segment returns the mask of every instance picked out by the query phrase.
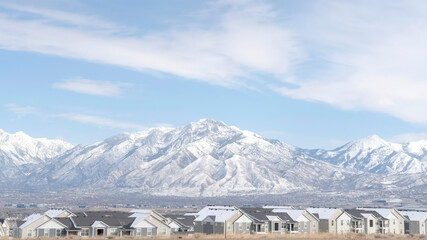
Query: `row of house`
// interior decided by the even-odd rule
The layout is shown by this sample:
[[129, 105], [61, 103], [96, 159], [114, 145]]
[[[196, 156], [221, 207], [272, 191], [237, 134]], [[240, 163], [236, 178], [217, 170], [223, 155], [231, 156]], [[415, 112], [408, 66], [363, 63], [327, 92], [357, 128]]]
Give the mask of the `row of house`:
[[253, 207], [217, 206], [207, 206], [195, 213], [162, 215], [154, 210], [146, 210], [136, 209], [129, 211], [92, 211], [74, 212], [64, 209], [52, 209], [42, 213], [33, 214], [22, 220], [12, 222], [5, 219], [0, 219], [0, 236], [6, 236], [11, 232], [13, 237], [18, 238], [55, 237], [70, 236], [90, 237], [131, 236], [169, 236], [173, 233], [177, 234], [194, 233], [230, 235], [251, 234], [294, 234], [303, 233], [307, 234], [320, 232], [338, 234], [356, 233], [373, 234], [427, 234], [427, 211], [405, 211], [393, 209], [375, 209], [363, 208], [353, 209], [331, 208], [318, 208], [296, 209], [291, 207], [275, 206]]
[[427, 234], [427, 211], [402, 211], [394, 209], [374, 209], [364, 208], [352, 209], [330, 208], [322, 208], [294, 209], [290, 207], [271, 206], [267, 206], [260, 208], [239, 208], [232, 206], [208, 206], [195, 214], [195, 231], [206, 234], [264, 234], [268, 233], [277, 234], [316, 233], [320, 232], [327, 233], [342, 234], [353, 233], [376, 234]]

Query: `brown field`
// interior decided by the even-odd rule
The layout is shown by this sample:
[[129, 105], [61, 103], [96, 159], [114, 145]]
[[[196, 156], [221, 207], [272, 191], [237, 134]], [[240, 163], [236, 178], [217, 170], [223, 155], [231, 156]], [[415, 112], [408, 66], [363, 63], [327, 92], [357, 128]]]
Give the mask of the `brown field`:
[[[378, 234], [347, 234], [343, 235], [325, 234], [306, 234], [284, 235], [278, 235], [268, 234], [266, 235], [233, 235], [227, 236], [227, 239], [247, 239], [274, 240], [302, 240], [306, 239], [313, 240], [355, 240], [370, 239], [389, 240], [418, 239], [423, 239], [427, 240], [427, 235], [398, 235], [388, 234], [384, 235]], [[225, 240], [224, 235], [210, 235], [208, 236], [200, 234], [194, 234], [190, 236], [184, 235], [173, 235], [169, 237], [131, 237], [127, 236], [123, 237], [119, 237], [97, 238], [93, 237], [89, 238], [85, 237], [84, 238], [76, 236], [64, 237], [58, 238], [65, 240], [100, 240], [104, 239], [131, 240], [145, 240], [154, 239], [165, 240], [169, 239], [173, 240], [177, 240], [181, 239], [186, 240], [201, 240], [205, 239], [210, 240]], [[40, 238], [34, 238], [40, 240], [44, 240], [55, 239], [53, 238]], [[0, 238], [0, 240], [6, 240], [9, 238]]]

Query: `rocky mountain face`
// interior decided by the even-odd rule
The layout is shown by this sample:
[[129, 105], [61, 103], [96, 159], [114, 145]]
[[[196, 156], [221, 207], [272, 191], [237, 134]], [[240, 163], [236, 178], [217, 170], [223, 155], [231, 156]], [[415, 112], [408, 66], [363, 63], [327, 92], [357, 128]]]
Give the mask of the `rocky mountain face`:
[[[25, 144], [24, 151], [19, 150], [0, 153], [0, 167], [17, 168], [17, 163], [28, 166], [19, 178], [24, 185], [32, 188], [47, 186], [54, 189], [75, 188], [119, 189], [123, 191], [137, 191], [155, 195], [206, 196], [217, 196], [266, 193], [277, 194], [295, 191], [312, 191], [375, 190], [393, 187], [425, 187], [424, 181], [415, 181], [426, 174], [427, 141], [404, 144], [389, 143], [376, 136], [351, 142], [332, 151], [322, 150], [306, 150], [291, 146], [276, 140], [267, 139], [248, 131], [241, 130], [218, 121], [204, 119], [179, 128], [155, 128], [135, 133], [125, 133], [85, 146], [73, 146], [61, 141], [43, 139], [43, 143]], [[12, 179], [12, 175], [3, 175], [2, 179]], [[0, 150], [5, 145], [0, 137]], [[402, 174], [411, 175], [413, 177], [402, 177]]]

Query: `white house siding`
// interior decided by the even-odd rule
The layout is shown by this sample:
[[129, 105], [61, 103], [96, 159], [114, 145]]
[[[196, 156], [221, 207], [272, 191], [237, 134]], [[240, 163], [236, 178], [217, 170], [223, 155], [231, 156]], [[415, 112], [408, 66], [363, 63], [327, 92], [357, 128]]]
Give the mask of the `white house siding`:
[[379, 229], [378, 220], [371, 215], [369, 217], [365, 218], [364, 227], [365, 225], [365, 233], [369, 234], [378, 233]]
[[390, 233], [395, 234], [404, 234], [404, 218], [393, 211], [386, 217], [389, 221], [389, 227]]
[[337, 233], [340, 234], [346, 234], [351, 232], [351, 225], [350, 227], [351, 221], [351, 217], [347, 214], [343, 213], [337, 218], [336, 223]]
[[[38, 237], [37, 231], [37, 227], [50, 220], [52, 218], [50, 218], [46, 216], [42, 216], [30, 224], [24, 227], [19, 229], [19, 237], [24, 238], [29, 238]], [[31, 231], [31, 235], [30, 233], [29, 231]]]
[[234, 225], [234, 234], [249, 234], [251, 233], [252, 225], [252, 220], [247, 217], [248, 216], [242, 215], [234, 222], [233, 227]]

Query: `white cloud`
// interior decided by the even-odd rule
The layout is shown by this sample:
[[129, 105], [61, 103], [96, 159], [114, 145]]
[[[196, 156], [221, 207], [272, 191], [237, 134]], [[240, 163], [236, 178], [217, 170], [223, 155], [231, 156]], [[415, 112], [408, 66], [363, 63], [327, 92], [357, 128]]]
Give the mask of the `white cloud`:
[[28, 115], [34, 115], [40, 117], [53, 119], [58, 118], [65, 119], [71, 121], [87, 124], [91, 124], [100, 127], [106, 127], [122, 129], [129, 130], [143, 130], [148, 128], [143, 125], [122, 121], [115, 120], [99, 116], [83, 114], [73, 113], [66, 113], [54, 114], [46, 113], [42, 112], [35, 108], [30, 106], [20, 106], [16, 104], [6, 104], [5, 108], [21, 117]]
[[126, 129], [143, 130], [147, 128], [145, 126], [137, 124], [126, 122], [118, 121], [98, 116], [71, 113], [67, 113], [65, 114], [57, 114], [53, 116], [57, 117], [62, 118], [73, 121], [82, 123], [86, 123], [95, 125], [101, 127], [106, 127], [117, 128]]
[[312, 12], [306, 12], [310, 26], [301, 26], [300, 34], [311, 43], [308, 50], [311, 54], [313, 65], [318, 64], [320, 70], [313, 73], [308, 77], [298, 79], [294, 87], [274, 87], [277, 91], [291, 98], [322, 102], [348, 110], [367, 110], [385, 113], [409, 122], [427, 124], [427, 67], [427, 49], [424, 45], [427, 41], [427, 33], [421, 29], [427, 29], [427, 18], [425, 14], [427, 7], [426, 2], [367, 1], [347, 2], [323, 2], [313, 7]]
[[[143, 35], [134, 34], [133, 36], [119, 27], [113, 26], [106, 31], [99, 18], [90, 27], [78, 18], [86, 19], [88, 16], [67, 13], [62, 17], [62, 12], [30, 7], [20, 7], [3, 5], [24, 12], [30, 12], [38, 15], [39, 19], [18, 19], [7, 14], [0, 14], [0, 48], [11, 50], [28, 51], [121, 66], [140, 71], [156, 71], [228, 87], [237, 87], [242, 86], [253, 88], [262, 81], [256, 74], [266, 74], [284, 77], [292, 72], [292, 63], [300, 59], [302, 55], [291, 32], [273, 21], [274, 14], [269, 5], [263, 2], [245, 1], [245, 4], [229, 4], [220, 11], [215, 11], [211, 14], [214, 24], [194, 26], [182, 29], [177, 29], [161, 32], [150, 32]], [[72, 23], [68, 25], [55, 24], [53, 20]]]
[[105, 96], [119, 96], [123, 92], [123, 88], [130, 85], [126, 83], [115, 83], [107, 81], [92, 80], [88, 79], [78, 78], [70, 79], [61, 82], [52, 84], [52, 87], [76, 92], [86, 94]]
[[32, 115], [37, 114], [37, 109], [33, 107], [29, 106], [20, 106], [16, 104], [5, 104], [4, 107], [8, 110], [18, 115], [19, 116]]

